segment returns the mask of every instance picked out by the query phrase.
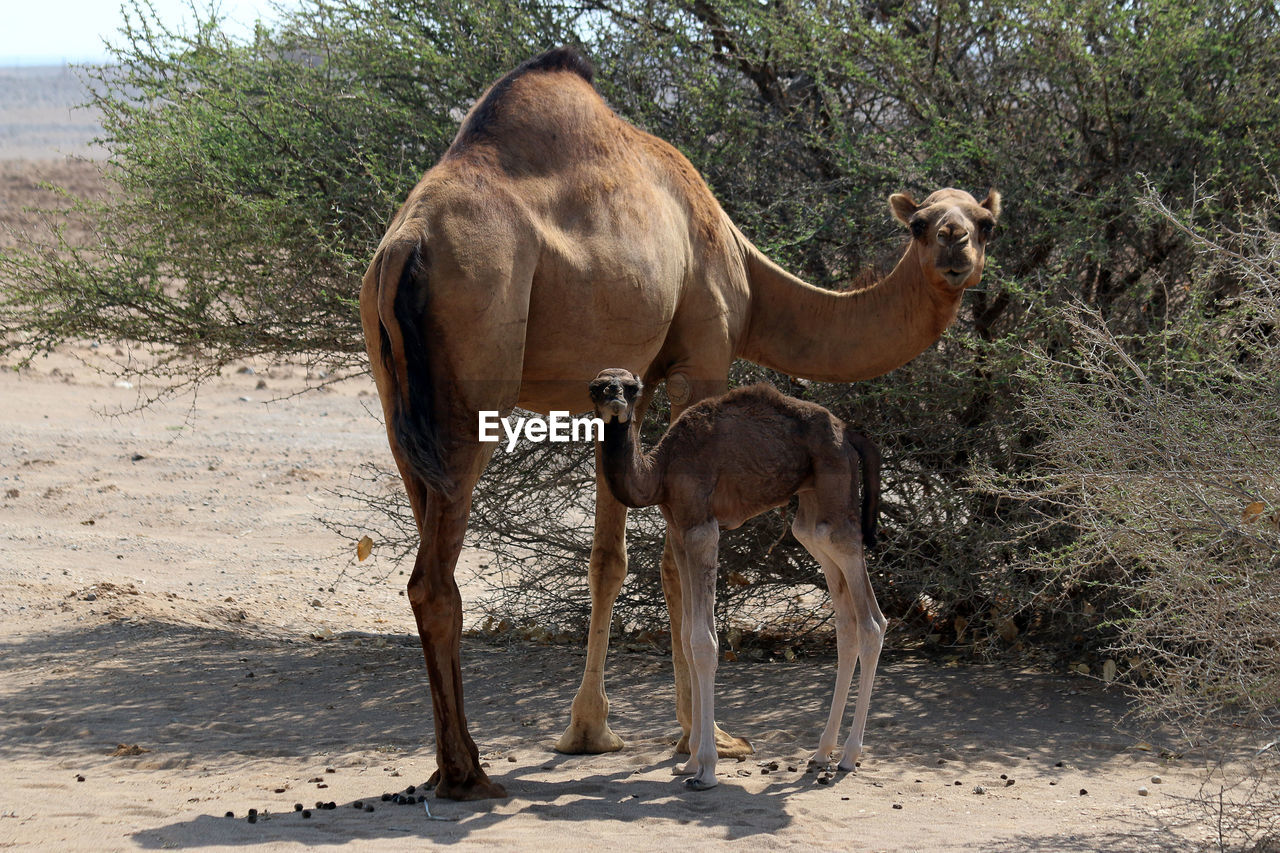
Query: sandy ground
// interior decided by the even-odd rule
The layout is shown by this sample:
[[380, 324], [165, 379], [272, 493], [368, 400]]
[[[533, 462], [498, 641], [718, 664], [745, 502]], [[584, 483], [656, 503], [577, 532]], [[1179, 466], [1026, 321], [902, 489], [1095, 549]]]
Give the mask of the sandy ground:
[[[629, 748], [609, 756], [569, 757], [553, 753], [583, 662], [579, 648], [467, 639], [463, 655], [471, 726], [495, 776], [512, 794], [506, 801], [471, 804], [427, 800], [442, 821], [428, 821], [423, 809], [383, 802], [380, 795], [423, 783], [434, 766], [429, 695], [397, 569], [350, 570], [349, 545], [316, 521], [356, 464], [387, 453], [366, 383], [351, 380], [330, 392], [270, 401], [303, 387], [301, 370], [258, 365], [252, 375], [231, 371], [201, 392], [195, 413], [179, 402], [121, 418], [102, 414], [134, 402], [139, 389], [122, 389], [84, 365], [115, 355], [107, 347], [70, 347], [24, 370], [0, 373], [0, 760], [6, 779], [0, 794], [0, 845], [71, 849], [393, 847], [407, 839], [502, 848], [668, 848], [673, 844], [747, 842], [753, 847], [901, 850], [1076, 850], [1181, 849], [1207, 838], [1208, 828], [1178, 821], [1179, 798], [1195, 794], [1203, 766], [1188, 758], [1172, 760], [1118, 729], [1124, 698], [1097, 683], [973, 665], [939, 665], [889, 648], [881, 668], [862, 768], [824, 784], [805, 765], [825, 715], [835, 661], [726, 662], [720, 667], [719, 718], [757, 744], [757, 757], [721, 765], [722, 784], [710, 793], [686, 794], [672, 775], [675, 728], [669, 663], [662, 654], [616, 651], [609, 662], [613, 720]], [[313, 809], [310, 819], [293, 812], [295, 802]], [[247, 823], [250, 807], [272, 816]]]
[[[672, 775], [675, 726], [669, 660], [660, 653], [614, 650], [608, 667], [613, 726], [629, 745], [619, 754], [573, 757], [552, 752], [582, 670], [581, 649], [467, 638], [462, 655], [471, 730], [508, 800], [466, 804], [427, 799], [433, 812], [383, 801], [380, 796], [422, 784], [434, 767], [430, 699], [398, 568], [379, 552], [361, 569], [351, 567], [351, 545], [318, 524], [358, 464], [387, 457], [384, 434], [368, 412], [370, 385], [352, 380], [326, 393], [289, 397], [306, 383], [301, 368], [253, 364], [253, 374], [231, 371], [202, 390], [194, 410], [183, 400], [120, 418], [108, 413], [133, 405], [141, 388], [124, 388], [86, 366], [120, 357], [114, 345], [67, 347], [23, 370], [0, 370], [0, 774], [0, 847], [70, 850], [161, 849], [392, 849], [434, 843], [506, 849], [669, 849], [677, 845], [747, 845], [751, 849], [989, 850], [1184, 850], [1211, 840], [1211, 826], [1184, 820], [1184, 799], [1197, 794], [1204, 761], [1169, 757], [1120, 728], [1125, 698], [1095, 681], [920, 659], [889, 646], [879, 673], [862, 768], [830, 779], [805, 767], [825, 718], [835, 661], [724, 662], [719, 672], [718, 716], [730, 731], [752, 738], [759, 754], [746, 761], [721, 763], [719, 788], [689, 795]], [[41, 201], [33, 175], [67, 183], [92, 179], [84, 169], [52, 158], [41, 128], [52, 101], [30, 98], [5, 108], [31, 126], [8, 142], [0, 133], [0, 221], [21, 222], [21, 205]], [[482, 555], [467, 553], [465, 576], [481, 565]]]

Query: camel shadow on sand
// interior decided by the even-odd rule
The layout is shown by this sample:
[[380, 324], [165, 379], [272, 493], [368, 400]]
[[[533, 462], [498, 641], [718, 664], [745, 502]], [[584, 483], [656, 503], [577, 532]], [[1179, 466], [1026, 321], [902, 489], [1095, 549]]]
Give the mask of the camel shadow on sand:
[[[471, 728], [509, 799], [471, 803], [427, 800], [435, 814], [452, 820], [428, 821], [421, 807], [381, 802], [381, 793], [426, 779], [367, 775], [372, 787], [307, 820], [289, 810], [294, 799], [307, 800], [302, 776], [332, 762], [340, 774], [412, 757], [418, 769], [433, 766], [431, 711], [419, 647], [406, 635], [346, 636], [325, 643], [274, 634], [243, 623], [195, 625], [134, 618], [45, 632], [0, 644], [0, 675], [26, 686], [0, 701], [0, 758], [38, 756], [59, 768], [90, 767], [99, 779], [130, 768], [177, 770], [186, 780], [217, 774], [220, 766], [286, 759], [296, 767], [296, 787], [278, 797], [249, 792], [221, 797], [212, 813], [133, 833], [133, 841], [146, 849], [291, 841], [306, 844], [353, 838], [420, 838], [448, 844], [502, 831], [504, 822], [519, 814], [546, 820], [672, 821], [709, 828], [727, 840], [769, 834], [792, 825], [795, 799], [806, 792], [854, 800], [876, 782], [877, 767], [835, 776], [822, 790], [802, 762], [821, 731], [835, 673], [834, 659], [722, 663], [716, 685], [722, 723], [756, 742], [757, 754], [743, 763], [721, 762], [728, 777], [711, 792], [686, 792], [666, 768], [676, 765], [670, 660], [659, 652], [616, 651], [609, 660], [611, 722], [629, 747], [605, 756], [562, 756], [550, 749], [563, 726], [581, 670], [581, 651], [573, 646], [504, 645], [477, 639], [463, 640], [463, 671]], [[1081, 680], [1014, 672], [989, 666], [944, 664], [887, 648], [872, 703], [866, 746], [872, 762], [921, 774], [949, 773], [971, 785], [976, 766], [1047, 767], [1064, 760], [1081, 773], [1099, 767], [1135, 742], [1116, 727], [1125, 710], [1124, 699]], [[249, 804], [278, 813], [254, 825], [220, 816], [229, 807], [241, 814]], [[139, 744], [150, 751], [136, 757], [107, 757], [116, 743]], [[780, 762], [761, 791], [760, 761]], [[360, 798], [376, 806], [373, 815], [350, 807]], [[1036, 839], [1022, 838], [1019, 849], [1037, 849]], [[740, 770], [752, 776], [751, 785], [733, 776]], [[1071, 849], [1054, 837], [1051, 849]]]

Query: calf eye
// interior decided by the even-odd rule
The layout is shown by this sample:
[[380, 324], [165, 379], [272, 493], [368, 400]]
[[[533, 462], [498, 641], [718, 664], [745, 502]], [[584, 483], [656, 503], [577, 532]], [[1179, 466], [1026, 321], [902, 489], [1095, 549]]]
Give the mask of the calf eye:
[[994, 223], [990, 221], [983, 221], [979, 223], [979, 229], [984, 240], [990, 238], [993, 232]]
[[917, 218], [910, 221], [910, 230], [915, 238], [922, 238], [925, 236], [928, 226], [927, 220], [921, 218]]

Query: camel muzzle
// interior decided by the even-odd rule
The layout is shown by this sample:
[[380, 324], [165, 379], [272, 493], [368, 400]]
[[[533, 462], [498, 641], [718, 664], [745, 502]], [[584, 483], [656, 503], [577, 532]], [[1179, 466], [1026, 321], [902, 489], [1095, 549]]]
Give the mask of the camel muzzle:
[[615, 398], [604, 401], [599, 407], [599, 412], [606, 422], [616, 419], [618, 423], [627, 423], [629, 420], [628, 403], [623, 399], [619, 398]]

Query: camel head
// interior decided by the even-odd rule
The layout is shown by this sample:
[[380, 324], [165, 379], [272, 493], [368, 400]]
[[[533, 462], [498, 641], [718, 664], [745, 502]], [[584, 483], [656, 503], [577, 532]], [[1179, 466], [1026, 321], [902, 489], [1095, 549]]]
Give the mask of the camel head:
[[910, 229], [912, 237], [911, 250], [919, 260], [922, 274], [927, 282], [944, 293], [955, 295], [980, 281], [985, 261], [985, 249], [1001, 210], [1001, 196], [993, 189], [981, 203], [962, 190], [948, 188], [934, 192], [918, 204], [907, 192], [890, 195], [889, 202], [893, 216]]
[[601, 371], [589, 385], [588, 390], [598, 416], [607, 424], [615, 419], [620, 423], [628, 423], [634, 413], [635, 404], [643, 385], [638, 377], [626, 369], [612, 368]]

